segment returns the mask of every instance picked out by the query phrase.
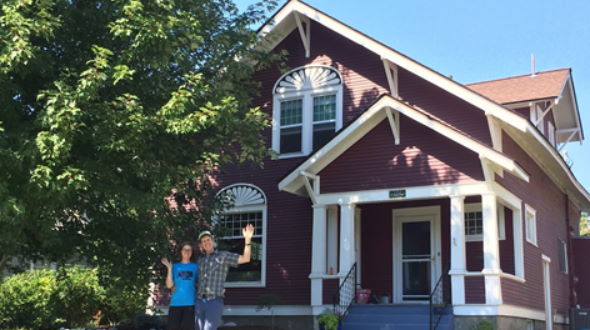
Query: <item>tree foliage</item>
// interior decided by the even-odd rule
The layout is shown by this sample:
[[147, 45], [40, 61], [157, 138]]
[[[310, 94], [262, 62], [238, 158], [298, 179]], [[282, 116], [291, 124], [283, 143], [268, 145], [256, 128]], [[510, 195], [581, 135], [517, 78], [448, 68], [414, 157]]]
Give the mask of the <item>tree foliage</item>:
[[[216, 184], [209, 174], [225, 164], [248, 161], [259, 162], [266, 152], [260, 133], [268, 124], [268, 119], [260, 110], [249, 106], [256, 86], [249, 78], [254, 71], [274, 59], [255, 50], [256, 35], [249, 27], [262, 20], [275, 3], [271, 0], [265, 0], [240, 13], [230, 0], [4, 0], [0, 9], [0, 182], [0, 267], [10, 257], [42, 258], [60, 262], [78, 255], [108, 274], [138, 281], [148, 279], [148, 266], [154, 264], [170, 240], [185, 232], [181, 228], [191, 227], [195, 232], [211, 210], [211, 189]], [[171, 211], [166, 198], [173, 190], [179, 212]]]

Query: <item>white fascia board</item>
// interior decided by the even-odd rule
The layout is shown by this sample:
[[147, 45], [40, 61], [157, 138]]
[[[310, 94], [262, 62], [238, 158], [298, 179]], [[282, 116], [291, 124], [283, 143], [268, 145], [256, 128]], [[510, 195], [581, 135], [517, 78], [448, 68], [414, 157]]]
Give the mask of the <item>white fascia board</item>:
[[[311, 7], [298, 1], [291, 1], [275, 15], [273, 22], [279, 22], [283, 20], [293, 12], [297, 12], [317, 22], [375, 53], [380, 55], [382, 58], [402, 67], [452, 94], [481, 109], [487, 114], [489, 113], [522, 131], [526, 129], [527, 120], [498, 104], [488, 99], [464, 86], [417, 62], [370, 38], [365, 35]], [[259, 31], [263, 35], [271, 31], [275, 25], [267, 24]]]
[[[482, 182], [475, 182], [477, 183], [463, 184], [437, 185], [414, 187], [401, 187], [393, 189], [385, 189], [345, 192], [321, 194], [317, 196], [318, 203], [328, 205], [344, 203], [346, 204], [385, 202], [404, 200], [411, 200], [426, 199], [446, 197], [453, 195], [462, 195], [466, 196], [473, 195], [477, 195], [488, 191], [488, 186]], [[406, 190], [405, 198], [399, 199], [389, 197], [390, 190]]]
[[[453, 315], [474, 316], [482, 316], [486, 315], [493, 316], [497, 315], [518, 317], [526, 319], [531, 319], [545, 321], [545, 312], [541, 310], [532, 309], [515, 305], [502, 304], [500, 305], [472, 304], [467, 304], [465, 305], [453, 305]], [[567, 323], [567, 317], [562, 314], [555, 314], [555, 321], [559, 323]]]
[[562, 157], [558, 154], [557, 150], [540, 134], [536, 128], [529, 123], [527, 127], [527, 131], [531, 133], [549, 152], [553, 158], [559, 165], [564, 172], [575, 187], [586, 200], [586, 201], [590, 203], [590, 194], [586, 190], [577, 180], [572, 174], [569, 168], [566, 164]]

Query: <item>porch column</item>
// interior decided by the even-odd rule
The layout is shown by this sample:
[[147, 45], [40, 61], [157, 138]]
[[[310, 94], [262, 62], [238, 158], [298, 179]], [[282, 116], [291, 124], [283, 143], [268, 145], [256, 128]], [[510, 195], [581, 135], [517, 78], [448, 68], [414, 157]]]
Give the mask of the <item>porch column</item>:
[[450, 232], [451, 236], [451, 265], [449, 273], [451, 277], [452, 303], [454, 305], [460, 305], [465, 304], [465, 288], [464, 275], [466, 271], [465, 242], [464, 208], [464, 200], [465, 196], [451, 196], [451, 220], [450, 218], [451, 228]]
[[497, 205], [495, 193], [486, 193], [482, 195], [482, 212], [483, 240], [484, 268], [482, 272], [485, 276], [485, 282], [486, 304], [495, 305], [502, 303], [502, 299], [500, 279], [500, 275], [501, 271], [500, 267], [499, 248], [498, 222]]
[[356, 259], [355, 252], [354, 237], [355, 239], [355, 205], [351, 203], [340, 204], [340, 252], [339, 256], [340, 262], [339, 272], [342, 281], [352, 266]]
[[312, 261], [310, 278], [311, 280], [311, 306], [319, 306], [323, 304], [323, 275], [325, 274], [326, 266], [326, 212], [327, 210], [325, 205], [313, 205], [312, 251]]

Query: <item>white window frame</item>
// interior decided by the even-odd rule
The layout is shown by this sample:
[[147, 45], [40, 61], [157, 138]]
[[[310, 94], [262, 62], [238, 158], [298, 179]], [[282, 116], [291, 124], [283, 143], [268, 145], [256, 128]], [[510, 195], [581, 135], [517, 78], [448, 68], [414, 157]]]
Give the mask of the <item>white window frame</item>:
[[[262, 247], [260, 252], [261, 260], [261, 277], [260, 281], [243, 281], [225, 282], [225, 287], [265, 287], [266, 285], [267, 241], [267, 215], [268, 201], [262, 189], [254, 185], [246, 183], [236, 183], [223, 188], [218, 194], [220, 194], [235, 187], [248, 187], [258, 191], [265, 202], [261, 204], [250, 205], [246, 202], [242, 205], [233, 206], [221, 213], [224, 214], [233, 214], [254, 212], [261, 211], [262, 213], [262, 235], [255, 235], [252, 237], [261, 237]], [[235, 239], [238, 237], [232, 236], [226, 237], [219, 237], [218, 240], [229, 239]], [[213, 221], [217, 222], [218, 220]]]
[[525, 203], [525, 237], [527, 242], [538, 248], [537, 225], [536, 210], [529, 205]]
[[[565, 240], [559, 239], [559, 245], [560, 243], [558, 254], [559, 252], [559, 257], [558, 261], [562, 258], [564, 258], [564, 267], [563, 271], [560, 267], [560, 272], [563, 274], [569, 274], [568, 254], [568, 248], [567, 243]], [[563, 252], [561, 249], [562, 245], [563, 247]]]
[[[497, 207], [498, 221], [498, 232], [499, 240], [505, 240], [505, 219], [504, 206], [498, 203]], [[464, 213], [477, 212], [482, 212], [482, 203], [468, 203], [464, 205]], [[483, 233], [481, 234], [477, 234], [471, 235], [465, 234], [465, 242], [472, 242], [483, 241]], [[467, 220], [466, 216], [464, 216], [465, 228], [467, 227], [466, 224]], [[483, 226], [483, 218], [482, 220], [482, 226]], [[482, 230], [486, 230], [483, 227]]]
[[[313, 99], [320, 96], [335, 95], [336, 101], [335, 126], [335, 132], [337, 132], [342, 128], [343, 122], [343, 83], [342, 76], [336, 68], [330, 66], [320, 65], [310, 65], [296, 68], [283, 75], [278, 79], [273, 88], [273, 107], [272, 130], [272, 150], [276, 152], [279, 159], [299, 157], [309, 155], [313, 150]], [[292, 100], [302, 98], [302, 132], [301, 151], [290, 153], [280, 153], [280, 128], [281, 102]], [[284, 78], [298, 72], [302, 72], [306, 69], [313, 69], [316, 68], [325, 68], [337, 73], [340, 84], [322, 85], [322, 81], [317, 82], [305, 80], [300, 86], [281, 89], [279, 85]]]

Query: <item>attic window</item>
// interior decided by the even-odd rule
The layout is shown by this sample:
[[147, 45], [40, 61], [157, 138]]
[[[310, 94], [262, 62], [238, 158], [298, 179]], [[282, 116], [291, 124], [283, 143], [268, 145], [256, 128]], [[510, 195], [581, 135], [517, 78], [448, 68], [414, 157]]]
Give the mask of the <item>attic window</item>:
[[297, 68], [283, 75], [275, 84], [273, 91], [273, 133], [272, 146], [273, 150], [280, 154], [280, 158], [296, 157], [307, 155], [313, 151], [318, 149], [328, 142], [342, 126], [342, 79], [340, 74], [334, 67], [314, 65]]

